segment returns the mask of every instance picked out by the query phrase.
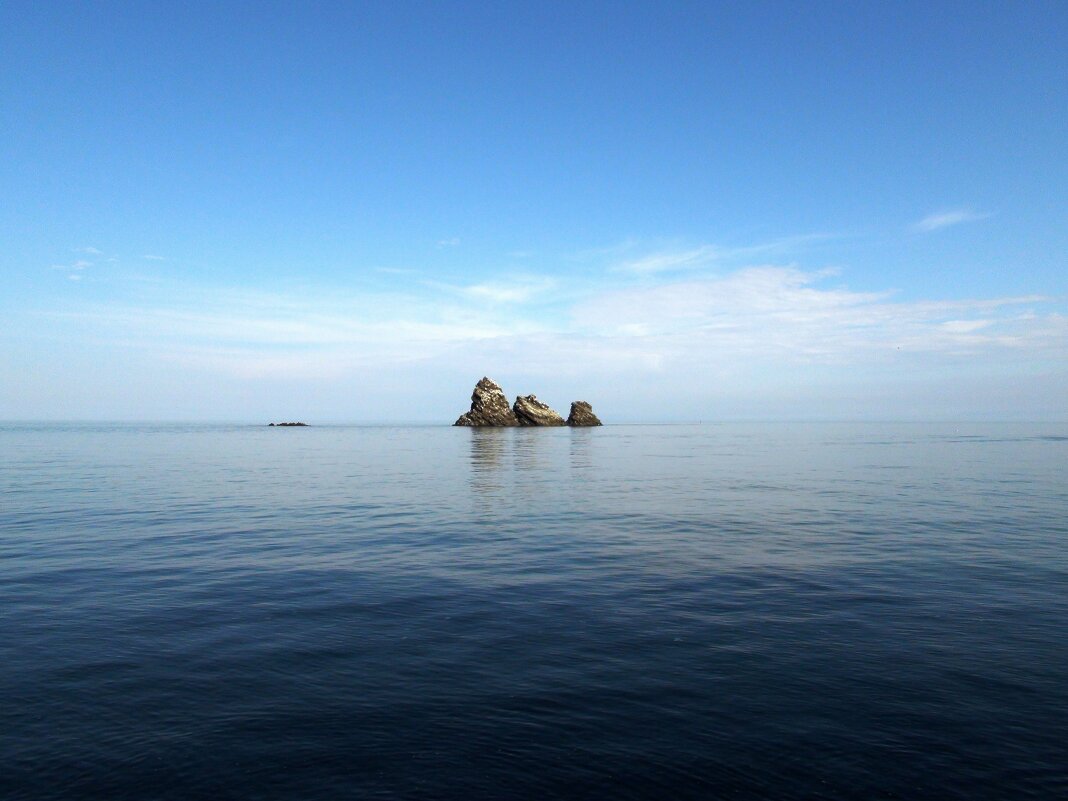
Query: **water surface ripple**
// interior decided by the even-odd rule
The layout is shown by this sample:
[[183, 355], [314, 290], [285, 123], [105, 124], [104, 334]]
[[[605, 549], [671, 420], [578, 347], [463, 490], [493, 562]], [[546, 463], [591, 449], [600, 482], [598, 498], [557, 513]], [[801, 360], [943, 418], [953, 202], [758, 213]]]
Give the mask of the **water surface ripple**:
[[787, 425], [613, 426], [590, 430], [475, 430], [444, 427], [316, 427], [289, 429], [226, 425], [0, 425], [0, 797], [7, 799], [365, 799], [612, 798], [1043, 799], [1068, 796], [1068, 427], [1064, 425]]

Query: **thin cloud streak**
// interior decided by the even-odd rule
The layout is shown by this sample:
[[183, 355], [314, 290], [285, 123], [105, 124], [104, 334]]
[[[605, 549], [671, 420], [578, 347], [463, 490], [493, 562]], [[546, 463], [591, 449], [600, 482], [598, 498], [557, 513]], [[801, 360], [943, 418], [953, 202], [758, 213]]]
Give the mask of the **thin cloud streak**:
[[475, 300], [484, 300], [493, 303], [504, 303], [519, 304], [528, 302], [540, 295], [544, 295], [556, 286], [556, 282], [550, 279], [532, 279], [521, 279], [511, 282], [486, 282], [465, 287], [462, 291], [467, 296]]
[[617, 265], [613, 269], [620, 272], [626, 272], [638, 274], [646, 274], [659, 273], [676, 270], [697, 268], [708, 264], [721, 257], [722, 251], [714, 246], [706, 245], [692, 249], [679, 251], [668, 251], [650, 254], [641, 258], [625, 261]]
[[731, 247], [709, 244], [688, 248], [662, 249], [640, 257], [620, 261], [611, 266], [610, 271], [644, 276], [681, 271], [690, 271], [713, 265], [720, 266], [758, 258], [767, 258], [795, 252], [806, 245], [837, 238], [836, 234], [814, 233], [778, 239], [751, 245]]
[[465, 285], [460, 285], [429, 280], [421, 282], [422, 286], [434, 292], [451, 299], [455, 302], [470, 304], [473, 309], [480, 313], [487, 313], [496, 306], [503, 305], [517, 306], [552, 296], [553, 291], [557, 289], [559, 283], [550, 277], [525, 275], [513, 275], [494, 280]]
[[78, 259], [70, 264], [55, 264], [51, 265], [51, 269], [55, 270], [70, 271], [82, 271], [90, 267], [94, 266], [94, 262], [82, 259]]
[[922, 232], [929, 232], [964, 223], [978, 221], [989, 218], [991, 214], [979, 213], [969, 209], [946, 210], [932, 213], [913, 225], [914, 230]]

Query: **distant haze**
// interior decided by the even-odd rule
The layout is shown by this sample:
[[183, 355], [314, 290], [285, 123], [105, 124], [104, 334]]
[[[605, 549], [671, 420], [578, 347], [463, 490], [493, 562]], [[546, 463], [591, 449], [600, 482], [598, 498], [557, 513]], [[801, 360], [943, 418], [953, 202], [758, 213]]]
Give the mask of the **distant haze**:
[[1068, 410], [1068, 4], [900, 4], [864, 7], [679, 3], [631, 8], [613, 4], [378, 4], [254, 9], [224, 3], [204, 10], [116, 3], [79, 7], [11, 1], [0, 8], [0, 139], [5, 155], [0, 170], [0, 419], [282, 420], [451, 423], [466, 408], [474, 382], [488, 374], [511, 395], [534, 393], [566, 415], [570, 400], [586, 399], [605, 422], [746, 419], [1065, 420]]

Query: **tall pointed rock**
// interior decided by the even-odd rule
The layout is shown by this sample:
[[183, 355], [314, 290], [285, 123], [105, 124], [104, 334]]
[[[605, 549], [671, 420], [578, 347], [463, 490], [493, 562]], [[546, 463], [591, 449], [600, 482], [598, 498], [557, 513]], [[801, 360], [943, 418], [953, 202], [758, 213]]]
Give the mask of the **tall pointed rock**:
[[460, 416], [454, 424], [456, 426], [489, 426], [504, 427], [521, 425], [518, 420], [500, 386], [487, 377], [483, 377], [476, 385], [472, 394], [470, 410]]

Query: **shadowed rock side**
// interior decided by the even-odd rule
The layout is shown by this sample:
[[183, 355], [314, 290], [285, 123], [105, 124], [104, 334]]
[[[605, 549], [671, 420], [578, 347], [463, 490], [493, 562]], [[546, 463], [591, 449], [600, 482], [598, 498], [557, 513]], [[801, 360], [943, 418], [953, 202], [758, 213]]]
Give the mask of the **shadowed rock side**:
[[500, 386], [487, 377], [483, 377], [476, 385], [471, 397], [471, 407], [469, 411], [461, 415], [453, 425], [457, 426], [516, 426], [521, 425], [509, 404]]
[[520, 426], [562, 426], [566, 423], [563, 418], [546, 404], [538, 400], [536, 396], [532, 394], [527, 396], [518, 396], [512, 408]]
[[594, 413], [590, 404], [584, 401], [576, 401], [571, 404], [569, 416], [566, 422], [568, 426], [578, 427], [591, 426], [600, 426], [603, 424]]

